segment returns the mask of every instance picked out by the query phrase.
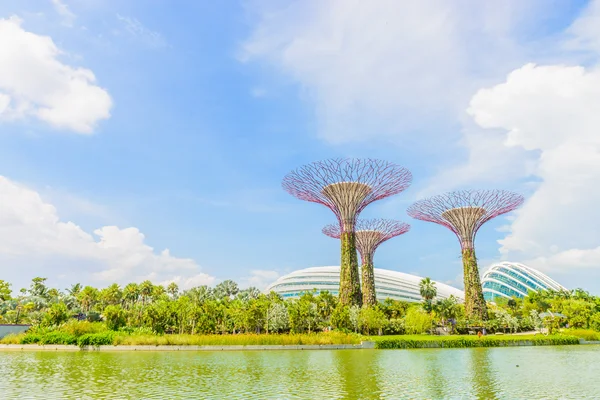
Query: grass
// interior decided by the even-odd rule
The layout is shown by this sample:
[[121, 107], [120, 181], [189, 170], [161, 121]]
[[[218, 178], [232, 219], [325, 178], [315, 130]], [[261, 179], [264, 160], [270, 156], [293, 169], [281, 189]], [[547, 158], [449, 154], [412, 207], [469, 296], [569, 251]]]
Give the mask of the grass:
[[190, 335], [186, 334], [180, 335], [176, 334], [159, 336], [155, 335], [116, 335], [114, 345], [223, 345], [309, 345], [334, 344], [359, 344], [363, 338], [359, 335], [355, 335], [337, 332], [329, 332], [327, 333], [299, 334], [247, 334], [225, 335]]
[[375, 342], [375, 347], [381, 349], [400, 349], [423, 348], [456, 348], [479, 347], [500, 347], [514, 345], [524, 342], [531, 342], [532, 345], [564, 345], [579, 344], [579, 339], [575, 336], [558, 334], [549, 336], [537, 335], [487, 335], [480, 338], [476, 336], [458, 335], [440, 336], [418, 335], [385, 336], [369, 338]]
[[600, 332], [595, 331], [590, 329], [565, 329], [561, 331], [563, 334], [575, 336], [579, 338], [581, 338], [587, 341], [600, 341]]
[[152, 346], [165, 345], [201, 345], [304, 345], [347, 344], [358, 344], [365, 338], [360, 335], [335, 332], [304, 334], [269, 334], [204, 335], [174, 334], [167, 335], [135, 334], [131, 335], [124, 333], [111, 332], [107, 331], [75, 335], [67, 332], [54, 331], [43, 333], [30, 333], [15, 335], [10, 335], [0, 340], [0, 344], [76, 344], [80, 346], [119, 345], [148, 345]]

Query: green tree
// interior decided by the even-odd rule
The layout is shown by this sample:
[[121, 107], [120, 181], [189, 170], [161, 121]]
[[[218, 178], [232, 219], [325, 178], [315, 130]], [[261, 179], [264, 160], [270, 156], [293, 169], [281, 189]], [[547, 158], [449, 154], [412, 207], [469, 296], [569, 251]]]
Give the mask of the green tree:
[[36, 277], [31, 280], [33, 281], [32, 282], [29, 291], [30, 295], [33, 296], [45, 298], [47, 295], [48, 288], [45, 284], [47, 278]]
[[427, 276], [420, 281], [419, 286], [420, 294], [423, 300], [423, 307], [427, 312], [431, 313], [433, 311], [432, 300], [436, 297], [437, 293], [437, 289], [434, 282]]
[[85, 286], [77, 296], [80, 303], [83, 311], [87, 312], [91, 311], [93, 306], [98, 302], [99, 296], [99, 292], [96, 288], [89, 286]]
[[179, 293], [179, 289], [178, 285], [174, 282], [171, 282], [167, 287], [167, 292], [173, 299], [177, 299]]
[[382, 330], [387, 320], [384, 313], [377, 307], [364, 307], [360, 310], [359, 317], [359, 324], [363, 332], [368, 335], [376, 331], [379, 335], [382, 335]]
[[3, 280], [0, 280], [0, 301], [7, 301], [11, 299], [11, 290], [10, 288], [11, 284]]
[[411, 334], [420, 334], [425, 333], [431, 329], [431, 324], [432, 320], [430, 315], [425, 313], [417, 307], [411, 307], [407, 312], [405, 319], [405, 327], [406, 333]]
[[120, 328], [125, 326], [127, 321], [126, 312], [120, 304], [114, 305], [115, 304], [106, 306], [103, 312], [103, 317], [105, 321], [107, 328], [111, 330], [117, 330]]
[[43, 319], [43, 324], [47, 326], [57, 326], [62, 324], [69, 319], [69, 313], [68, 309], [64, 303], [56, 303], [52, 304], [46, 312]]
[[102, 289], [99, 293], [99, 300], [105, 305], [116, 305], [121, 303], [123, 295], [122, 291], [119, 285], [113, 282], [109, 287]]
[[238, 294], [239, 290], [237, 283], [231, 280], [225, 280], [217, 285], [214, 290], [215, 297], [221, 299], [227, 298], [232, 299]]
[[266, 327], [267, 333], [273, 332], [277, 333], [289, 330], [289, 314], [286, 306], [283, 303], [277, 302], [271, 304], [268, 309], [267, 316], [267, 323]]
[[350, 319], [350, 314], [349, 307], [341, 304], [338, 304], [332, 313], [330, 321], [331, 324], [334, 328], [342, 330], [352, 330], [353, 328]]

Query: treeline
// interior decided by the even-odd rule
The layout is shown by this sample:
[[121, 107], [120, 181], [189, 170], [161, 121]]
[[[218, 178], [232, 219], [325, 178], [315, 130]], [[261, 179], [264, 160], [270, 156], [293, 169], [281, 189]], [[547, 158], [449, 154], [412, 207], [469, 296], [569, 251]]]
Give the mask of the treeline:
[[277, 293], [264, 294], [255, 288], [240, 290], [235, 282], [227, 280], [214, 287], [200, 286], [182, 292], [174, 282], [167, 286], [155, 285], [148, 281], [121, 286], [114, 284], [102, 289], [76, 284], [65, 290], [47, 287], [45, 278], [33, 278], [29, 289], [21, 289], [17, 296], [13, 296], [9, 283], [0, 280], [0, 323], [13, 323], [30, 324], [39, 329], [51, 330], [76, 320], [83, 320], [104, 325], [106, 329], [123, 333], [168, 334], [306, 333], [330, 330], [368, 334], [413, 334], [441, 332], [464, 333], [485, 327], [489, 333], [528, 331], [545, 327], [557, 329], [563, 327], [600, 330], [600, 298], [581, 290], [556, 292], [552, 291], [531, 292], [525, 299], [509, 299], [496, 304], [489, 304], [489, 320], [484, 322], [465, 319], [464, 306], [453, 297], [437, 301], [435, 284], [427, 278], [421, 282], [422, 303], [408, 303], [389, 299], [370, 308], [349, 307], [341, 305], [336, 297], [327, 292], [305, 294], [298, 299], [284, 301]]

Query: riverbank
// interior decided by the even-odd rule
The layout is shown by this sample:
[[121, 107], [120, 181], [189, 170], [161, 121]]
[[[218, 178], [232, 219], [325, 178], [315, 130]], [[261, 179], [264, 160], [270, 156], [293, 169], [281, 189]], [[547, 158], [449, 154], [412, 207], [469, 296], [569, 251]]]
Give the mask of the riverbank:
[[587, 341], [574, 336], [562, 335], [545, 336], [541, 335], [530, 336], [522, 335], [491, 335], [482, 337], [461, 335], [443, 336], [413, 335], [403, 335], [401, 336], [386, 336], [366, 337], [358, 343], [316, 344], [240, 344], [236, 345], [218, 344], [208, 344], [200, 345], [182, 344], [178, 345], [170, 344], [112, 344], [90, 345], [62, 344], [0, 344], [0, 351], [229, 351], [252, 350], [341, 350], [364, 349], [412, 349], [437, 348], [507, 347], [600, 344], [600, 341]]

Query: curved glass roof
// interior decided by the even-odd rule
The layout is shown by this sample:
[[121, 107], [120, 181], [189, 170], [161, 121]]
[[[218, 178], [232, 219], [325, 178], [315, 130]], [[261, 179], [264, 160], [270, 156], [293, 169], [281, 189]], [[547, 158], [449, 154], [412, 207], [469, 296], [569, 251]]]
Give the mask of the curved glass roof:
[[521, 298], [525, 297], [530, 290], [534, 291], [550, 289], [558, 291], [567, 289], [546, 275], [537, 270], [519, 263], [507, 262], [503, 262], [492, 265], [484, 274], [482, 280], [482, 285], [484, 297], [487, 301], [492, 301], [496, 298], [501, 297], [509, 298], [514, 297]]
[[[285, 298], [293, 298], [301, 296], [305, 292], [314, 290], [318, 292], [326, 290], [337, 296], [339, 289], [339, 266], [326, 266], [324, 267], [315, 267], [298, 270], [281, 277], [267, 288], [266, 292], [274, 291], [280, 294]], [[419, 290], [419, 284], [422, 278], [418, 276], [407, 274], [401, 272], [374, 268], [376, 296], [378, 300], [382, 301], [388, 298], [411, 302], [417, 302], [422, 301]], [[435, 282], [438, 293], [438, 298], [442, 299], [453, 295], [462, 301], [464, 297], [464, 292], [460, 290], [439, 282]]]

